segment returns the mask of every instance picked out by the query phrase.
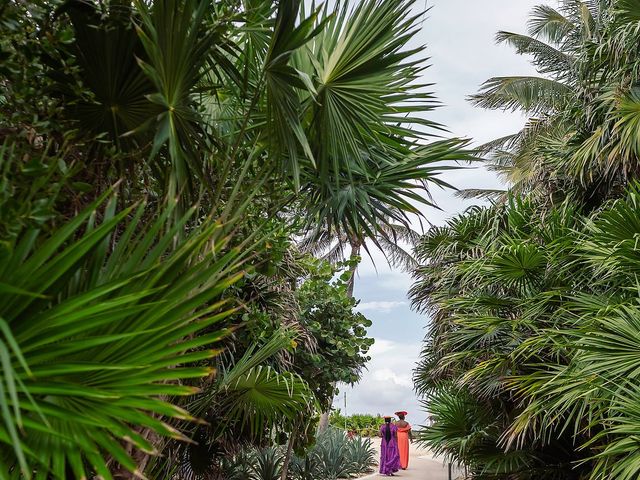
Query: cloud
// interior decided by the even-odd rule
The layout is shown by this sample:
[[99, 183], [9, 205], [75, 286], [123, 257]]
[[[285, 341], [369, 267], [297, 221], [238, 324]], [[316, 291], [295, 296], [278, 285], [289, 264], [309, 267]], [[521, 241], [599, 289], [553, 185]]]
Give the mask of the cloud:
[[411, 275], [407, 272], [391, 269], [386, 264], [381, 264], [378, 258], [371, 259], [363, 257], [362, 261], [358, 267], [355, 285], [357, 296], [367, 303], [370, 297], [364, 297], [359, 289], [364, 285], [375, 285], [376, 295], [372, 297], [372, 301], [377, 301], [382, 294], [387, 298], [395, 299], [396, 297], [400, 297], [404, 300], [407, 292], [413, 282]]
[[410, 374], [405, 373], [401, 373], [395, 372], [389, 368], [384, 368], [375, 370], [371, 371], [371, 376], [375, 381], [382, 382], [396, 386], [413, 388], [413, 383]]
[[369, 351], [369, 355], [373, 357], [377, 357], [394, 349], [396, 344], [392, 341], [387, 340], [378, 338], [376, 338], [374, 344]]
[[411, 342], [393, 341], [383, 338], [376, 338], [376, 342], [369, 352], [371, 360], [359, 383], [353, 387], [341, 386], [341, 394], [334, 400], [334, 407], [339, 408], [344, 412], [345, 392], [346, 394], [346, 414], [360, 413], [383, 414], [391, 414], [396, 411], [402, 409], [410, 412], [410, 420], [417, 424], [423, 423], [426, 416], [421, 410], [419, 402], [413, 389], [412, 373], [415, 366], [421, 346], [419, 342]]
[[399, 306], [407, 305], [407, 302], [403, 301], [371, 301], [369, 302], [361, 302], [356, 308], [356, 310], [361, 312], [370, 311], [376, 311], [384, 313], [388, 313], [393, 309]]

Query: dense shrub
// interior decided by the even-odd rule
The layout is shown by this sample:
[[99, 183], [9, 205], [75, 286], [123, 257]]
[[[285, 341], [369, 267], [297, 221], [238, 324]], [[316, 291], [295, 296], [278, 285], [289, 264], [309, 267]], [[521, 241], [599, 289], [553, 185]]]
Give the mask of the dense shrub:
[[331, 413], [330, 424], [336, 428], [345, 429], [348, 431], [364, 437], [372, 437], [377, 436], [379, 427], [382, 424], [383, 420], [380, 414], [375, 415], [369, 414], [353, 414], [346, 417], [342, 415], [339, 409]]

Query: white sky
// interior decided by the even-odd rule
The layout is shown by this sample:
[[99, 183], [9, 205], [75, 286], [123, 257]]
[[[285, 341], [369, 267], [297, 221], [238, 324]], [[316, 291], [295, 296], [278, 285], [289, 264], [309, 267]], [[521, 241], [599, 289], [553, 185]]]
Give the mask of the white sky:
[[[432, 65], [425, 73], [424, 81], [436, 84], [433, 89], [444, 106], [432, 114], [430, 118], [443, 124], [456, 136], [471, 138], [478, 144], [520, 130], [524, 119], [516, 114], [481, 110], [473, 107], [466, 101], [466, 96], [476, 92], [481, 83], [493, 76], [534, 73], [526, 58], [519, 56], [509, 47], [495, 44], [494, 38], [498, 29], [525, 33], [527, 16], [534, 6], [543, 3], [555, 5], [556, 0], [429, 0], [425, 3], [419, 0], [417, 7], [432, 7], [416, 41], [427, 46], [426, 53]], [[408, 410], [408, 421], [422, 425], [426, 415], [419, 406], [411, 381], [412, 371], [418, 358], [425, 327], [430, 320], [410, 310], [407, 292], [412, 282], [409, 274], [389, 269], [381, 255], [374, 255], [375, 266], [369, 258], [364, 258], [356, 281], [355, 296], [362, 301], [359, 309], [375, 322], [368, 332], [377, 340], [370, 354], [372, 359], [360, 383], [353, 388], [344, 388], [333, 404], [344, 411], [344, 395], [346, 391], [347, 413], [373, 413], [390, 414], [399, 410]], [[500, 188], [500, 181], [491, 173], [478, 168], [470, 170], [449, 172], [442, 177], [458, 188]], [[451, 192], [433, 191], [434, 198], [442, 211], [430, 209], [424, 213], [430, 223], [441, 224], [473, 203], [457, 199]]]

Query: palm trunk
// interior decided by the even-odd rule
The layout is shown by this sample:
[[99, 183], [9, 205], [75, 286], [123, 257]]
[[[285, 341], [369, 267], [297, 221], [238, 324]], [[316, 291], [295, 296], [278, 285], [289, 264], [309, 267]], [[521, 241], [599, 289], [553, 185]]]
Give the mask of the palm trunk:
[[356, 259], [360, 256], [361, 246], [362, 246], [360, 241], [356, 239], [351, 239], [350, 243], [351, 247], [350, 259], [351, 263], [349, 270], [350, 274], [349, 280], [347, 286], [347, 292], [348, 296], [353, 297], [354, 290], [355, 278], [356, 273], [358, 264], [356, 263]]
[[293, 426], [292, 431], [289, 437], [288, 442], [287, 450], [283, 462], [282, 469], [281, 480], [287, 480], [288, 469], [290, 462], [293, 450], [293, 445], [295, 441], [295, 435], [297, 434], [298, 426], [298, 422], [296, 421]]
[[[362, 246], [360, 240], [352, 237], [350, 240], [351, 251], [350, 256], [351, 264], [349, 268], [350, 276], [347, 285], [347, 293], [349, 297], [353, 297], [355, 278], [357, 267], [356, 259], [360, 256], [361, 246]], [[329, 418], [332, 402], [331, 401], [327, 410], [321, 414], [318, 428], [319, 432], [323, 432], [328, 428], [329, 422]], [[332, 388], [335, 392], [336, 383], [332, 384]]]

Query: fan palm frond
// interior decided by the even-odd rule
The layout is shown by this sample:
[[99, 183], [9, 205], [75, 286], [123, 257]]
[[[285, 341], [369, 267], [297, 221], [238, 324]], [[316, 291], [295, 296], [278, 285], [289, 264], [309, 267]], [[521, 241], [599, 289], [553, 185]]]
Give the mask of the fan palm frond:
[[[169, 402], [167, 398], [194, 393], [194, 389], [177, 381], [210, 376], [210, 368], [193, 365], [216, 354], [210, 347], [226, 334], [219, 322], [234, 311], [220, 299], [222, 292], [238, 278], [238, 254], [223, 254], [223, 227], [210, 221], [177, 244], [175, 234], [194, 213], [193, 209], [174, 226], [166, 228], [174, 206], [161, 213], [155, 222], [143, 227], [144, 205], [126, 208], [116, 213], [116, 198], [106, 201], [106, 194], [49, 237], [38, 231], [24, 232], [15, 247], [20, 252], [0, 267], [0, 286], [2, 327], [3, 376], [8, 387], [0, 397], [3, 419], [2, 429], [3, 457], [11, 472], [20, 467], [27, 478], [33, 471], [50, 472], [57, 478], [67, 478], [65, 469], [68, 464], [79, 479], [87, 476], [88, 468], [106, 478], [112, 478], [107, 465], [107, 454], [131, 472], [141, 473], [123, 445], [151, 454], [157, 450], [137, 429], [148, 429], [163, 437], [186, 440], [186, 436], [168, 424], [167, 419], [195, 420], [187, 411]], [[98, 224], [95, 219], [100, 211], [102, 219]], [[206, 329], [208, 334], [191, 336]]]
[[535, 37], [542, 37], [555, 44], [561, 44], [565, 42], [569, 35], [576, 27], [572, 21], [557, 10], [547, 5], [540, 5], [533, 8], [529, 22], [529, 33]]
[[561, 82], [541, 77], [522, 76], [518, 77], [496, 77], [488, 80], [484, 83], [480, 92], [469, 97], [473, 104], [482, 108], [508, 110], [514, 111], [518, 110], [535, 114], [559, 110], [566, 106], [573, 93], [571, 87]]
[[542, 74], [553, 74], [563, 79], [569, 76], [574, 59], [569, 54], [551, 46], [533, 37], [504, 31], [500, 31], [495, 38], [498, 43], [506, 43], [514, 47], [518, 54], [529, 54], [533, 56], [533, 65], [537, 67], [538, 72]]

